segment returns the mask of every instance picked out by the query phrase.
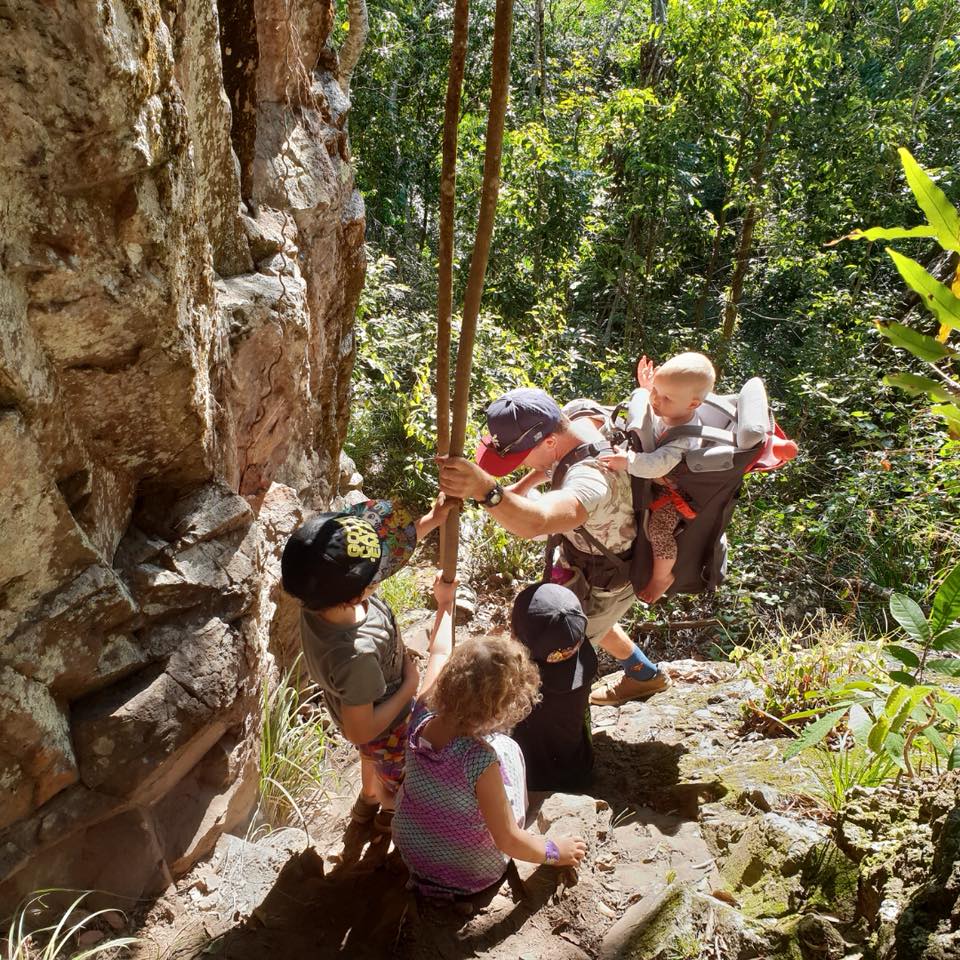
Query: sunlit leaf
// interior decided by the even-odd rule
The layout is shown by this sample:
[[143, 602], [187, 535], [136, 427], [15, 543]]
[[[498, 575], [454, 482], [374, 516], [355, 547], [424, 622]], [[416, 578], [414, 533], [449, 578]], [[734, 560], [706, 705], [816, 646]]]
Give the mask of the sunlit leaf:
[[928, 661], [925, 667], [930, 671], [941, 674], [954, 677], [960, 677], [960, 658], [956, 659], [943, 659]]
[[915, 669], [920, 666], [920, 659], [914, 652], [905, 647], [898, 645], [889, 645], [884, 648], [884, 652], [910, 668]]
[[960, 329], [960, 299], [952, 293], [951, 289], [938, 281], [914, 260], [899, 253], [888, 246], [886, 250], [893, 261], [902, 277], [909, 287], [919, 294], [924, 306], [933, 313], [941, 324], [954, 329]]
[[863, 239], [868, 241], [885, 240], [919, 237], [933, 237], [937, 236], [936, 228], [928, 225], [909, 228], [892, 228], [874, 227], [866, 229], [856, 229], [844, 236], [824, 244], [828, 247], [832, 247], [846, 240], [854, 240]]
[[936, 636], [931, 646], [934, 650], [941, 651], [945, 651], [960, 652], [960, 626], [943, 632]]
[[923, 612], [917, 603], [911, 598], [895, 592], [890, 598], [889, 607], [892, 615], [912, 640], [921, 646], [925, 646], [930, 640], [931, 636], [930, 627]]
[[923, 729], [921, 733], [931, 744], [939, 755], [943, 757], [950, 757], [950, 751], [942, 736], [933, 725]]
[[[930, 617], [930, 625], [934, 633], [938, 633], [953, 622], [960, 619], [960, 564], [958, 564], [948, 573], [935, 594]], [[946, 647], [936, 647], [936, 649], [953, 649]]]
[[949, 402], [953, 397], [943, 384], [933, 379], [910, 373], [905, 372], [886, 376], [883, 381], [886, 385], [896, 387], [903, 390], [912, 395], [926, 394], [933, 400], [943, 402]]
[[929, 362], [935, 362], [950, 356], [954, 353], [949, 347], [930, 336], [920, 333], [905, 325], [897, 323], [877, 324], [878, 331], [884, 336], [895, 346], [905, 349], [922, 360]]
[[795, 756], [805, 749], [814, 746], [822, 741], [833, 729], [847, 711], [845, 707], [831, 712], [805, 728], [798, 739], [788, 746], [784, 753], [784, 758], [789, 759]]
[[908, 184], [931, 226], [935, 229], [938, 242], [946, 249], [960, 251], [960, 215], [943, 192], [920, 166], [906, 148], [899, 148], [899, 152]]

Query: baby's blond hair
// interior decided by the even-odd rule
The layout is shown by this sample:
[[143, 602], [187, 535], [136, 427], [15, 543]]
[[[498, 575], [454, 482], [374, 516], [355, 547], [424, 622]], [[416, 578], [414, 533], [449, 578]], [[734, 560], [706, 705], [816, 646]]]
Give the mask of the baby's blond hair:
[[701, 400], [714, 389], [716, 377], [715, 370], [710, 360], [704, 354], [693, 352], [684, 352], [668, 359], [664, 364], [657, 368], [657, 375], [676, 381], [681, 381], [695, 393], [697, 399]]
[[428, 706], [437, 713], [453, 720], [462, 735], [479, 736], [494, 732], [507, 732], [527, 716], [539, 699], [539, 673], [525, 646], [508, 637], [491, 637], [483, 639], [471, 639], [457, 645], [426, 698]]

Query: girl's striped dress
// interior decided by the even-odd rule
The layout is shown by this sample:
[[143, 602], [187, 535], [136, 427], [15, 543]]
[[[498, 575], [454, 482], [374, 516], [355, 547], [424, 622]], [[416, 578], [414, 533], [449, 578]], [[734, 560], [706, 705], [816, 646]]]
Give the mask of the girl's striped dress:
[[490, 764], [498, 762], [509, 802], [519, 827], [524, 826], [527, 801], [523, 758], [517, 743], [503, 733], [482, 737], [456, 737], [438, 751], [420, 734], [433, 714], [418, 702], [412, 718], [406, 752], [404, 780], [399, 792], [393, 826], [393, 839], [411, 873], [412, 882], [420, 891], [437, 897], [477, 893], [502, 879], [509, 858], [497, 848], [481, 814], [475, 791], [477, 779]]

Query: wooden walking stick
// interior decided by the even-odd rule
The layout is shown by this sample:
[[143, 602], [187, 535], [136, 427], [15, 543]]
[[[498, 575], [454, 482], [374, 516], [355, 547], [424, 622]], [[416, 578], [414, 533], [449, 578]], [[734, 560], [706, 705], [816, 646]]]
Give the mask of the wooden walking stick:
[[[453, 290], [453, 269], [456, 181], [456, 164], [459, 116], [467, 43], [469, 19], [469, 0], [456, 0], [444, 116], [440, 189], [438, 280], [437, 308], [438, 312], [436, 386], [437, 418], [437, 450], [439, 455], [447, 455], [450, 451], [450, 389], [449, 380], [451, 325]], [[445, 570], [446, 540], [441, 532], [440, 541], [440, 566]]]
[[[475, 240], [464, 298], [461, 330], [458, 347], [449, 452], [453, 457], [463, 455], [474, 342], [497, 205], [504, 124], [509, 87], [509, 72], [513, 0], [496, 0], [491, 79], [491, 94], [486, 134], [482, 189]], [[450, 583], [456, 575], [459, 534], [459, 510], [452, 510], [444, 528], [444, 556], [443, 579]]]

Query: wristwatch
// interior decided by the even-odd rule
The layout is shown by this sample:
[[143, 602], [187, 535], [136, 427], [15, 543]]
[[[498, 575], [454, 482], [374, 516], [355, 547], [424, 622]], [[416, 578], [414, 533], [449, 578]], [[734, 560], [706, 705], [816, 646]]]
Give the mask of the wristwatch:
[[499, 482], [495, 482], [494, 485], [486, 495], [481, 502], [483, 506], [490, 507], [494, 507], [500, 504], [504, 495], [504, 491]]

